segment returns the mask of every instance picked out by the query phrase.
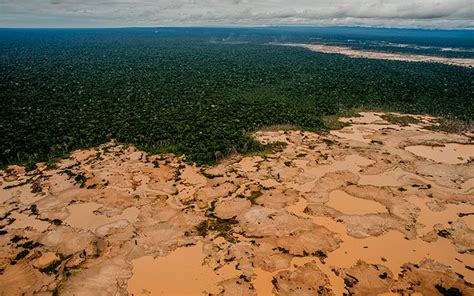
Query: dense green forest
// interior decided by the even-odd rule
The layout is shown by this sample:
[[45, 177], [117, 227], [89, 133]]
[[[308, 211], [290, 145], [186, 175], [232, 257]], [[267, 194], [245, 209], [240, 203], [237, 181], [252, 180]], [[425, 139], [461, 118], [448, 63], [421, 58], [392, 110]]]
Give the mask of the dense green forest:
[[182, 29], [63, 30], [0, 30], [0, 165], [19, 162], [44, 161], [78, 148], [98, 145], [113, 138], [121, 142], [134, 144], [153, 152], [168, 151], [187, 155], [189, 159], [198, 163], [210, 163], [233, 151], [245, 152], [260, 149], [260, 145], [252, 140], [250, 132], [263, 126], [275, 124], [293, 124], [310, 129], [324, 128], [321, 116], [335, 114], [346, 108], [366, 106], [455, 117], [462, 120], [472, 120], [474, 111], [473, 96], [473, 69], [440, 64], [403, 62], [349, 58], [341, 55], [316, 53], [300, 48], [267, 45], [271, 41], [306, 41], [310, 33], [276, 33], [272, 30], [204, 29]]

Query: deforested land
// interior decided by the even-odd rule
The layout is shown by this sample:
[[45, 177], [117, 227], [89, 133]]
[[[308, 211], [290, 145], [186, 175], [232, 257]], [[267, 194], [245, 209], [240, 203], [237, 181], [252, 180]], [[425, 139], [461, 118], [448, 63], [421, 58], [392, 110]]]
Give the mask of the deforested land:
[[0, 295], [380, 295], [474, 295], [474, 187], [473, 70], [468, 63], [474, 58], [471, 31], [415, 30], [351, 28], [270, 27], [266, 28], [173, 28], [62, 30], [0, 30]]

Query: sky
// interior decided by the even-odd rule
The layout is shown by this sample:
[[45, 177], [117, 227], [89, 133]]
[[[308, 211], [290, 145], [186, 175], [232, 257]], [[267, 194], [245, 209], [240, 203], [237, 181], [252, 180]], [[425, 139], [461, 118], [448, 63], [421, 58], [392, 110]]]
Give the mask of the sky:
[[273, 25], [346, 25], [396, 27], [448, 28], [474, 28], [474, 0], [309, 0], [141, 0], [0, 0], [0, 27], [114, 27], [159, 26], [238, 26]]

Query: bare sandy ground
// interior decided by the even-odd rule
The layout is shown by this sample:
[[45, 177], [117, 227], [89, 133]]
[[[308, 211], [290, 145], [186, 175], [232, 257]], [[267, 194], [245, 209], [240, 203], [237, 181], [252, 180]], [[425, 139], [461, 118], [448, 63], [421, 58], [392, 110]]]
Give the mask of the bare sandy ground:
[[43, 167], [27, 174], [22, 167], [12, 166], [0, 175], [0, 295], [50, 295], [54, 292], [64, 295], [279, 295], [410, 295], [439, 295], [450, 292], [474, 296], [474, 176], [472, 139], [467, 136], [431, 131], [423, 128], [434, 124], [435, 118], [417, 116], [419, 123], [401, 126], [384, 121], [379, 113], [363, 113], [358, 117], [340, 119], [350, 125], [340, 130], [320, 135], [311, 132], [272, 130], [256, 132], [254, 137], [263, 143], [281, 143], [272, 154], [243, 157], [236, 155], [213, 167], [198, 168], [173, 155], [148, 155], [131, 147], [110, 143], [93, 149], [77, 151], [52, 171]]
[[275, 44], [277, 45], [301, 47], [317, 52], [328, 53], [336, 53], [355, 58], [360, 58], [379, 59], [400, 61], [421, 62], [428, 62], [441, 63], [451, 65], [467, 67], [474, 67], [474, 59], [470, 58], [451, 58], [436, 56], [432, 56], [412, 54], [382, 52], [358, 50], [348, 47], [319, 44], [308, 44], [291, 43], [287, 44]]

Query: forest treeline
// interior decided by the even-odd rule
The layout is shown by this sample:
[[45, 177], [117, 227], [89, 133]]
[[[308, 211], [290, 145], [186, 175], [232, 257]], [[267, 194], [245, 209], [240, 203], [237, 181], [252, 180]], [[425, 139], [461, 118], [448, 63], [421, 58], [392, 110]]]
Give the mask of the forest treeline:
[[94, 146], [112, 139], [131, 144], [152, 152], [170, 151], [179, 154], [186, 154], [189, 159], [198, 163], [210, 163], [231, 152], [246, 152], [262, 149], [251, 137], [249, 133], [263, 126], [277, 124], [292, 124], [309, 129], [323, 129], [322, 116], [335, 114], [344, 109], [363, 106], [377, 107], [410, 112], [450, 116], [463, 120], [473, 120], [473, 69], [430, 63], [416, 63], [349, 58], [341, 55], [317, 53], [300, 48], [268, 45], [268, 32], [260, 40], [257, 33], [252, 33], [247, 43], [243, 37], [232, 39], [222, 32], [178, 33], [149, 29], [145, 30], [38, 30], [0, 31], [0, 165], [21, 162], [44, 161], [78, 148]]

